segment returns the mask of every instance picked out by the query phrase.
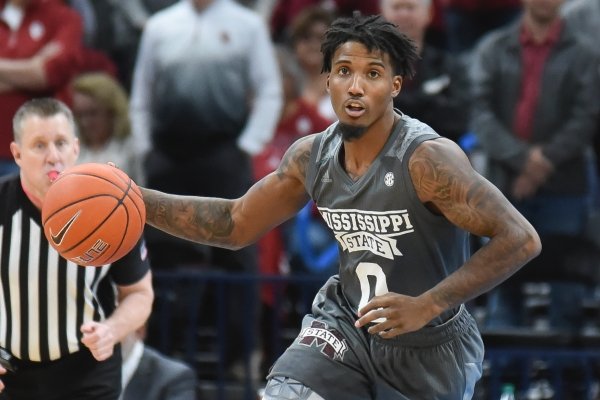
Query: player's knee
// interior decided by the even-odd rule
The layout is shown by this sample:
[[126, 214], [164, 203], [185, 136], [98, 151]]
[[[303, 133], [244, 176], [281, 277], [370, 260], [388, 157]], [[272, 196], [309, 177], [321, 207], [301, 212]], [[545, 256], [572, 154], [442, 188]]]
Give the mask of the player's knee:
[[323, 400], [325, 399], [299, 381], [290, 378], [277, 376], [270, 378], [266, 386], [262, 400]]

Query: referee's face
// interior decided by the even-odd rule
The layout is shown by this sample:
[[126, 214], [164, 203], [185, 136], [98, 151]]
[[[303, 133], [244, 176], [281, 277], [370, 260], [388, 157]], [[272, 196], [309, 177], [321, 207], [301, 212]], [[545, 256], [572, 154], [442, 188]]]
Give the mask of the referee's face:
[[23, 120], [21, 126], [21, 136], [19, 142], [12, 142], [11, 147], [15, 161], [19, 165], [22, 183], [27, 191], [42, 202], [51, 183], [60, 172], [75, 164], [79, 153], [79, 143], [67, 118], [60, 113], [49, 117], [41, 117], [33, 114]]

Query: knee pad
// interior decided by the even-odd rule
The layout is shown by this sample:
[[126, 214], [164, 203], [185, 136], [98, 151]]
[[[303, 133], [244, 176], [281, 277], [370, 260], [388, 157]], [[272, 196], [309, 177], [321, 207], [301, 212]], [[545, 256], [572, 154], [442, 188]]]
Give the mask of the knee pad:
[[276, 376], [269, 379], [265, 388], [264, 394], [262, 400], [325, 400], [321, 396], [316, 393], [310, 388], [298, 381], [287, 377]]

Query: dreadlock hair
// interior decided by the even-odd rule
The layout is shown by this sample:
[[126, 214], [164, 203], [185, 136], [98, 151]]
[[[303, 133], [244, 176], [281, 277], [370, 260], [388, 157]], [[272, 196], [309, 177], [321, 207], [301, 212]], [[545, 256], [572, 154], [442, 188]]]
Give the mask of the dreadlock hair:
[[352, 17], [336, 19], [327, 31], [321, 47], [323, 58], [322, 72], [327, 73], [331, 72], [333, 56], [338, 47], [347, 42], [357, 42], [363, 44], [369, 51], [378, 50], [389, 55], [395, 74], [404, 77], [412, 77], [415, 72], [414, 64], [418, 58], [417, 48], [412, 40], [398, 30], [396, 26], [377, 15], [365, 16], [355, 13]]

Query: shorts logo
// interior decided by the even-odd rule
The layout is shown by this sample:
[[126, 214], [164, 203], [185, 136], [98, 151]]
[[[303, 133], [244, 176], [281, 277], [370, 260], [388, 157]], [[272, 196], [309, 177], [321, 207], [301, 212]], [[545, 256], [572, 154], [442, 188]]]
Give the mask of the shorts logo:
[[309, 347], [320, 348], [321, 353], [332, 359], [338, 359], [342, 361], [345, 353], [348, 349], [346, 340], [338, 330], [331, 328], [325, 323], [317, 321], [313, 321], [310, 327], [304, 328], [299, 335], [299, 344]]

